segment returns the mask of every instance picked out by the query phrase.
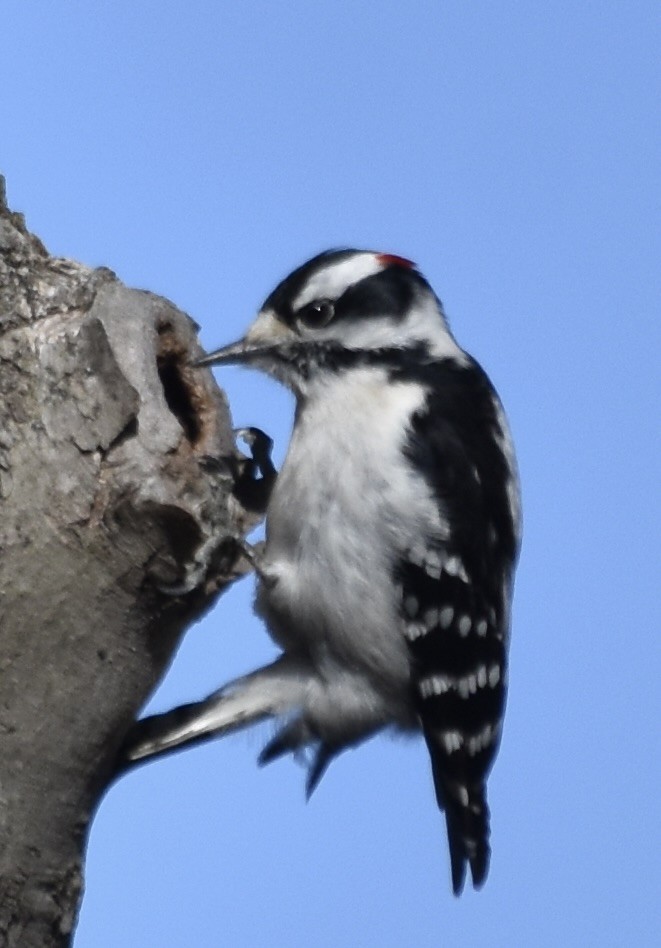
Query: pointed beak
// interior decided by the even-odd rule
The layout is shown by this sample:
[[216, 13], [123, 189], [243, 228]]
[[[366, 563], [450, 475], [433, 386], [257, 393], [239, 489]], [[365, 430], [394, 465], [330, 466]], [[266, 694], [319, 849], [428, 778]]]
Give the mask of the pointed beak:
[[208, 367], [218, 365], [244, 364], [273, 347], [257, 343], [251, 343], [245, 338], [209, 353], [192, 364], [196, 368]]
[[277, 318], [271, 310], [267, 309], [262, 311], [248, 331], [243, 339], [216, 350], [192, 364], [196, 367], [205, 367], [224, 364], [250, 364], [258, 361], [261, 357], [270, 355], [280, 346], [294, 338], [295, 334]]

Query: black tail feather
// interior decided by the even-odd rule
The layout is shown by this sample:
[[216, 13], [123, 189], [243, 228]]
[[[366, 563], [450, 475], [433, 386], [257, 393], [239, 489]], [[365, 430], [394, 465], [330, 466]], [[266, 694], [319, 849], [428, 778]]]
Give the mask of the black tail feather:
[[459, 780], [456, 775], [450, 776], [443, 765], [438, 750], [430, 746], [434, 783], [438, 805], [445, 812], [450, 858], [453, 894], [460, 895], [464, 885], [467, 865], [470, 866], [473, 888], [478, 889], [483, 885], [488, 875], [490, 857], [489, 834], [489, 811], [486, 799], [486, 788], [484, 782], [472, 786]]
[[460, 895], [464, 886], [466, 870], [466, 856], [465, 849], [461, 833], [456, 820], [447, 806], [445, 812], [450, 858], [453, 894], [456, 896]]
[[[483, 885], [488, 873], [490, 857], [489, 834], [489, 814], [483, 787], [469, 789], [459, 785], [460, 799], [452, 791], [456, 788], [448, 787], [444, 788], [443, 805], [445, 811], [451, 866], [453, 891], [455, 895], [460, 895], [464, 885], [467, 863], [470, 867], [473, 887], [477, 889]], [[468, 789], [469, 799], [468, 805], [462, 802]]]

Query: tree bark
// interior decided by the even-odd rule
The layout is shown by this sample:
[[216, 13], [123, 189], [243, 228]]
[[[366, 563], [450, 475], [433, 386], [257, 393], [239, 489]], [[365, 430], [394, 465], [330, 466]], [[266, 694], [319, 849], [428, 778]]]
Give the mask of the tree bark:
[[238, 501], [234, 486], [251, 472], [249, 461], [236, 452], [226, 400], [208, 371], [194, 370], [188, 361], [200, 354], [194, 322], [162, 297], [125, 288], [109, 269], [90, 269], [76, 262], [51, 257], [38, 239], [27, 231], [22, 216], [8, 210], [0, 177], [0, 946], [47, 948], [70, 944], [82, 891], [82, 855], [90, 819], [112, 776], [117, 749], [139, 710], [165, 670], [185, 630], [239, 572], [236, 543], [218, 538], [243, 534], [256, 520]]

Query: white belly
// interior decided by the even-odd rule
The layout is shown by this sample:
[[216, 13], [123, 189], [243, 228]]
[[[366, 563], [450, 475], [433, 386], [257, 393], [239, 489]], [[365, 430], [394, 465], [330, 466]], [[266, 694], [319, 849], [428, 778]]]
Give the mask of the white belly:
[[429, 520], [433, 504], [425, 482], [413, 474], [401, 454], [410, 416], [422, 404], [423, 394], [417, 385], [388, 383], [382, 372], [366, 368], [330, 381], [303, 406], [267, 511], [267, 537], [264, 566], [269, 581], [260, 584], [256, 608], [265, 617], [272, 635], [286, 650], [314, 654], [318, 662], [328, 661], [363, 672], [373, 670], [396, 688], [408, 682], [409, 666], [393, 572], [398, 552], [409, 548], [420, 535], [432, 532], [437, 525]]

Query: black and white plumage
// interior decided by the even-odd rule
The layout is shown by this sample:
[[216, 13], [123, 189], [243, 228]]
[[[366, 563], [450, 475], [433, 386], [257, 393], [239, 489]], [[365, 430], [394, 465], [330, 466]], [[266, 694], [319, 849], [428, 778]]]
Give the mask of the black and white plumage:
[[274, 716], [283, 726], [262, 753], [261, 761], [312, 746], [316, 751], [307, 781], [310, 793], [334, 755], [386, 727], [422, 732], [429, 751], [437, 800], [446, 817], [454, 893], [460, 893], [468, 864], [476, 888], [485, 881], [489, 860], [489, 816], [484, 785], [498, 747], [505, 702], [510, 603], [520, 530], [519, 494], [512, 445], [500, 403], [483, 369], [453, 340], [438, 298], [412, 263], [398, 256], [351, 250], [322, 253], [291, 274], [271, 294], [243, 340], [209, 355], [201, 364], [241, 363], [260, 369], [287, 385], [297, 396], [296, 422], [287, 455], [267, 505], [265, 550], [258, 563], [257, 610], [283, 654], [274, 664], [234, 682], [204, 701], [138, 723], [129, 738], [125, 757], [131, 762]]

